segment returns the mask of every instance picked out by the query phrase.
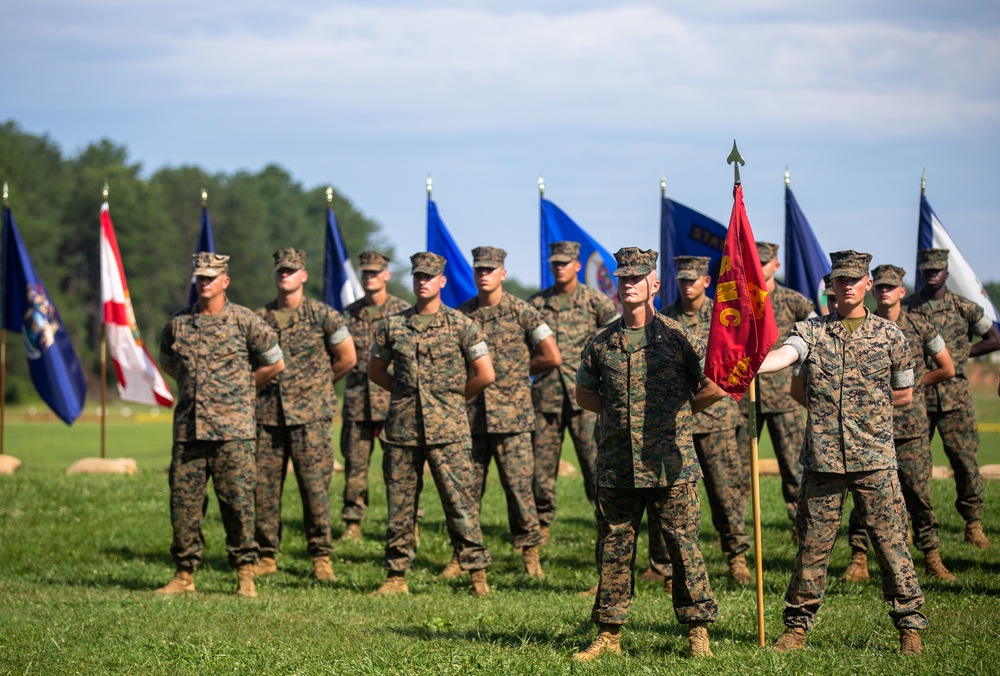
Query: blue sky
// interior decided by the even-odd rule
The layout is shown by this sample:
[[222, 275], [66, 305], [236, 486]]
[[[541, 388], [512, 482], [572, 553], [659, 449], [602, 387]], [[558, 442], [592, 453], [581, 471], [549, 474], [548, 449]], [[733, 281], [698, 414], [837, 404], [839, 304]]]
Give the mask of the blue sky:
[[659, 247], [659, 177], [665, 174], [669, 196], [726, 223], [730, 212], [732, 170], [724, 163], [735, 137], [748, 164], [742, 172], [749, 216], [757, 238], [783, 242], [785, 165], [790, 168], [795, 195], [824, 248], [869, 250], [875, 262], [913, 267], [921, 171], [926, 167], [929, 201], [982, 280], [998, 279], [996, 178], [1000, 172], [1000, 4], [979, 2], [758, 0], [753, 3], [707, 0], [698, 3], [469, 1], [367, 2], [245, 2], [86, 0], [1, 1], [5, 56], [0, 74], [0, 119], [13, 118], [31, 133], [47, 133], [68, 153], [105, 136], [126, 145], [148, 174], [165, 165], [196, 164], [210, 171], [256, 170], [277, 162], [308, 188], [330, 183], [381, 225], [401, 256], [425, 248], [425, 178], [430, 172], [440, 213], [461, 248], [493, 244], [507, 249], [510, 274], [532, 285], [539, 281], [537, 178], [544, 173], [547, 195], [610, 250], [623, 246]]

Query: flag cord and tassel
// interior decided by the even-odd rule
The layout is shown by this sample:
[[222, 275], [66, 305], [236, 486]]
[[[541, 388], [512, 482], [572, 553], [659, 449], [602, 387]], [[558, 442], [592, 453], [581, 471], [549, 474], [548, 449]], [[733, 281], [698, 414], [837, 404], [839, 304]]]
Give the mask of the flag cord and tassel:
[[757, 623], [759, 645], [762, 649], [766, 645], [764, 615], [762, 537], [761, 518], [757, 422], [756, 407], [756, 387], [757, 379], [753, 378], [749, 386], [748, 417], [748, 433], [751, 445], [751, 482], [756, 585]]

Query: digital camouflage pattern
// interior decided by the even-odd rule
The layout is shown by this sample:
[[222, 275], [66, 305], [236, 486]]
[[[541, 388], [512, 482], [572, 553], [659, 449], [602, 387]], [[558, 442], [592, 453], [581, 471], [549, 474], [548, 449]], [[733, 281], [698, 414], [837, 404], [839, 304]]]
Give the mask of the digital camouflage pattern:
[[279, 548], [282, 529], [281, 520], [281, 498], [289, 460], [292, 462], [303, 507], [303, 523], [307, 540], [307, 550], [310, 557], [329, 556], [332, 551], [332, 538], [329, 487], [333, 472], [334, 458], [331, 442], [331, 419], [327, 419], [309, 423], [291, 426], [273, 425], [260, 425], [256, 453], [257, 480], [256, 489], [256, 529], [255, 536], [261, 556], [274, 557]]
[[388, 410], [389, 402], [389, 393], [376, 385], [368, 379], [368, 366], [377, 326], [390, 315], [399, 313], [409, 308], [409, 303], [390, 294], [382, 305], [368, 305], [363, 297], [347, 306], [343, 312], [357, 352], [357, 365], [345, 376], [345, 384], [343, 408], [343, 420], [348, 421], [384, 421]]
[[160, 345], [160, 363], [166, 370], [175, 370], [178, 394], [174, 410], [173, 431], [174, 441], [256, 439], [255, 413], [256, 393], [251, 364], [273, 365], [283, 357], [275, 332], [250, 310], [227, 300], [218, 313], [208, 314], [200, 313], [197, 303], [176, 313], [163, 330]]
[[526, 302], [504, 291], [499, 303], [493, 308], [481, 308], [478, 296], [461, 305], [458, 310], [473, 319], [485, 333], [496, 378], [468, 407], [472, 434], [527, 432], [535, 430], [535, 415], [532, 405], [529, 366], [531, 351], [543, 340], [553, 335], [539, 312]]
[[688, 482], [660, 488], [630, 489], [598, 487], [598, 552], [600, 580], [591, 618], [594, 623], [625, 624], [634, 594], [634, 565], [636, 537], [644, 510], [656, 515], [670, 560], [674, 562], [672, 596], [675, 617], [679, 623], [712, 622], [717, 618], [718, 606], [711, 588], [699, 543], [700, 525], [700, 508], [696, 482]]
[[288, 326], [281, 328], [275, 315], [276, 301], [272, 301], [255, 311], [257, 315], [276, 332], [285, 359], [285, 370], [257, 392], [256, 416], [258, 425], [299, 425], [322, 420], [331, 421], [338, 413], [337, 397], [334, 388], [331, 356], [328, 350], [351, 336], [342, 315], [331, 307], [313, 298], [303, 297]]
[[892, 390], [913, 387], [913, 374], [910, 350], [902, 331], [892, 322], [881, 318], [866, 309], [866, 318], [853, 334], [849, 334], [836, 313], [798, 323], [786, 342], [797, 350], [807, 385], [808, 421], [802, 463], [806, 470], [833, 473], [858, 472], [896, 468], [893, 434]]
[[405, 446], [449, 444], [470, 436], [464, 391], [470, 363], [489, 353], [485, 335], [474, 321], [456, 310], [443, 305], [424, 328], [412, 308], [389, 317], [378, 327], [372, 354], [393, 365], [394, 369], [390, 406], [384, 429], [386, 442]]
[[556, 505], [556, 483], [564, 435], [568, 432], [575, 448], [588, 501], [596, 504], [596, 457], [595, 426], [597, 414], [582, 409], [574, 410], [568, 397], [564, 397], [564, 409], [558, 413], [537, 412], [536, 423], [537, 427], [532, 439], [534, 460], [533, 491], [540, 524], [548, 527], [554, 522]]
[[928, 367], [932, 370], [937, 368], [933, 357], [946, 348], [946, 343], [936, 329], [918, 317], [909, 313], [902, 308], [896, 322], [902, 331], [910, 348], [913, 367], [914, 379], [912, 402], [906, 406], [894, 408], [894, 438], [899, 439], [907, 439], [928, 435], [928, 419], [926, 409], [926, 389], [924, 382]]
[[[871, 471], [840, 473], [809, 471], [805, 474], [796, 522], [799, 544], [790, 583], [785, 595], [784, 624], [788, 627], [812, 628], [825, 592], [829, 559], [842, 518], [843, 506], [847, 491], [851, 492], [873, 541], [875, 555], [881, 571], [883, 595], [890, 608], [889, 614], [897, 628], [924, 629], [928, 620], [919, 612], [924, 600], [906, 542], [906, 513], [896, 471], [891, 468]], [[830, 422], [832, 427], [838, 426], [835, 416]]]
[[365, 519], [369, 500], [369, 492], [368, 473], [375, 440], [382, 430], [382, 421], [373, 422], [344, 420], [341, 429], [340, 441], [344, 462], [345, 483], [343, 493], [343, 505], [340, 517], [346, 522], [359, 522]]
[[981, 520], [983, 507], [983, 484], [979, 469], [977, 458], [979, 443], [978, 425], [972, 408], [947, 411], [929, 411], [929, 439], [933, 438], [934, 431], [939, 432], [945, 453], [954, 472], [957, 496], [955, 504], [957, 510], [966, 522]]
[[543, 539], [532, 487], [534, 462], [530, 432], [498, 434], [473, 434], [472, 443], [473, 495], [475, 499], [477, 513], [481, 513], [481, 503], [485, 490], [490, 462], [495, 458], [500, 480], [506, 496], [508, 520], [515, 549], [540, 545]]
[[601, 332], [585, 350], [577, 376], [577, 382], [583, 387], [600, 393], [604, 401], [598, 429], [597, 482], [598, 487], [627, 488], [655, 488], [696, 481], [701, 474], [693, 446], [691, 400], [704, 378], [703, 367], [706, 343], [671, 319], [657, 313], [636, 346], [625, 335], [620, 319]]
[[201, 563], [204, 538], [201, 527], [207, 498], [207, 483], [211, 478], [218, 501], [226, 536], [226, 548], [229, 565], [234, 568], [244, 564], [254, 564], [257, 559], [257, 550], [254, 538], [254, 490], [256, 475], [254, 459], [254, 440], [239, 439], [226, 441], [174, 441], [169, 475], [171, 520], [173, 529], [171, 554], [176, 567], [192, 571]]
[[535, 376], [532, 393], [536, 411], [559, 414], [563, 413], [563, 401], [567, 398], [573, 411], [581, 410], [575, 399], [576, 372], [580, 364], [580, 357], [584, 347], [599, 329], [618, 317], [617, 307], [608, 296], [579, 283], [571, 294], [559, 294], [554, 287], [550, 287], [529, 297], [528, 302], [541, 312], [543, 318], [554, 334], [562, 356], [562, 362], [560, 367]]
[[[928, 436], [896, 439], [897, 473], [910, 523], [913, 531], [913, 543], [917, 549], [924, 552], [940, 548], [939, 523], [931, 504], [931, 494], [932, 456]], [[851, 512], [849, 523], [849, 541], [853, 551], [864, 551], [870, 550], [870, 542], [860, 510], [856, 505]]]
[[385, 554], [382, 567], [389, 572], [404, 573], [409, 570], [416, 553], [415, 530], [419, 498], [423, 485], [423, 468], [426, 461], [438, 489], [444, 511], [449, 538], [463, 570], [485, 569], [491, 561], [490, 553], [484, 546], [476, 500], [472, 490], [471, 443], [467, 435], [456, 442], [438, 445], [402, 446], [387, 442], [384, 446], [383, 465], [388, 511]]
[[[779, 335], [771, 351], [778, 349], [789, 335], [796, 323], [815, 315], [815, 307], [812, 301], [803, 295], [780, 284], [776, 284], [775, 289], [769, 294]], [[802, 407], [790, 396], [791, 374], [788, 368], [775, 373], [758, 375], [758, 394], [757, 409], [761, 414], [793, 411], [801, 413]], [[797, 452], [801, 445], [801, 438], [789, 440], [788, 446]]]

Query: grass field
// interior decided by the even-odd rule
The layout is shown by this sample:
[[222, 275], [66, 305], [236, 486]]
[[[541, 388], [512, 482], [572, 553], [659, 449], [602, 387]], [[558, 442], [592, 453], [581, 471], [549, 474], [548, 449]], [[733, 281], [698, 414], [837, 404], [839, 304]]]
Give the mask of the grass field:
[[[366, 541], [335, 547], [336, 583], [323, 587], [310, 580], [298, 495], [291, 476], [284, 500], [285, 530], [279, 574], [258, 580], [259, 599], [242, 601], [232, 593], [236, 580], [226, 564], [222, 525], [213, 496], [205, 525], [206, 559], [196, 578], [200, 593], [186, 598], [160, 598], [151, 593], [172, 575], [166, 468], [169, 461], [170, 427], [164, 422], [126, 422], [117, 417], [108, 429], [109, 457], [135, 456], [141, 470], [137, 476], [65, 476], [65, 468], [75, 459], [98, 454], [100, 433], [97, 424], [25, 423], [15, 411], [8, 417], [6, 450], [27, 463], [17, 475], [0, 477], [0, 673], [325, 673], [648, 673], [680, 668], [696, 673], [744, 673], [751, 670], [790, 673], [997, 673], [995, 652], [1000, 646], [1000, 482], [987, 482], [985, 524], [996, 545], [985, 552], [964, 544], [951, 481], [934, 481], [933, 496], [942, 525], [944, 560], [959, 577], [956, 583], [923, 582], [930, 626], [924, 635], [927, 651], [922, 657], [901, 659], [877, 581], [852, 585], [833, 580], [806, 652], [784, 656], [757, 649], [754, 593], [729, 581], [703, 498], [703, 547], [720, 609], [718, 622], [710, 629], [714, 660], [694, 662], [685, 658], [686, 634], [674, 619], [670, 601], [658, 587], [637, 580], [636, 600], [623, 634], [624, 659], [604, 659], [593, 665], [573, 665], [569, 655], [594, 637], [589, 618], [591, 601], [575, 594], [595, 583], [593, 517], [578, 476], [559, 479], [559, 515], [542, 559], [548, 578], [542, 582], [526, 580], [509, 543], [502, 492], [493, 472], [484, 505], [483, 528], [494, 559], [489, 575], [494, 594], [483, 600], [466, 595], [467, 580], [439, 583], [433, 577], [451, 556], [440, 503], [432, 487], [425, 489], [420, 551], [408, 578], [412, 594], [403, 598], [373, 598], [368, 595], [382, 581], [381, 556], [385, 524], [384, 495], [378, 457], [373, 461], [371, 518], [363, 524]], [[777, 478], [762, 478], [766, 621], [769, 644], [780, 634], [782, 599], [794, 555]], [[1000, 432], [982, 433], [981, 463], [1000, 463]], [[1000, 408], [994, 392], [976, 399], [981, 422], [1000, 423]], [[835, 548], [830, 575], [842, 573], [850, 554], [843, 537]], [[336, 475], [331, 488], [338, 511], [344, 477]], [[645, 537], [640, 540], [638, 566], [646, 566]], [[762, 456], [771, 453], [765, 434]]]

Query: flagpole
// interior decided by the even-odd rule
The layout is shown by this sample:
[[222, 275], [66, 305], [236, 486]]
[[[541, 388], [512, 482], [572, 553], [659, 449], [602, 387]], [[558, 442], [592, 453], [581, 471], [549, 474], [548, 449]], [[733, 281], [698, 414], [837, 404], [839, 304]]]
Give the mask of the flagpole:
[[[748, 432], [751, 444], [751, 482], [754, 540], [755, 550], [756, 594], [758, 641], [761, 648], [766, 646], [764, 615], [763, 582], [763, 566], [760, 497], [757, 425], [756, 410], [756, 376], [751, 382], [749, 389], [748, 412]], [[732, 151], [726, 161], [734, 166], [734, 187], [741, 184], [739, 169], [740, 165], [745, 165], [745, 161], [740, 154], [734, 139]]]
[[[0, 455], [4, 455], [5, 433], [5, 402], [6, 380], [6, 327], [1, 327], [0, 332]], [[4, 181], [2, 189], [2, 207], [5, 209], [9, 208], [9, 198], [8, 184]], [[2, 301], [6, 301], [5, 295], [6, 289], [6, 279], [2, 278], [0, 282], [0, 288], [4, 292]], [[6, 233], [6, 219], [3, 221], [3, 242], [5, 247], [7, 242]], [[6, 265], [2, 266], [4, 273], [6, 272]], [[2, 253], [5, 257], [7, 253], [5, 249]], [[7, 308], [1, 305], [4, 312]]]
[[[106, 459], [106, 424], [107, 412], [106, 408], [107, 404], [106, 371], [106, 353], [107, 339], [106, 324], [102, 302], [101, 317], [100, 358], [100, 397], [101, 403], [100, 407], [101, 411], [100, 418], [100, 442], [101, 458]], [[103, 202], [107, 202], [109, 198], [109, 188], [107, 180], [105, 180], [102, 191]]]
[[925, 194], [926, 182], [926, 171], [925, 167], [922, 171], [921, 183], [920, 188], [920, 194], [923, 198]]

